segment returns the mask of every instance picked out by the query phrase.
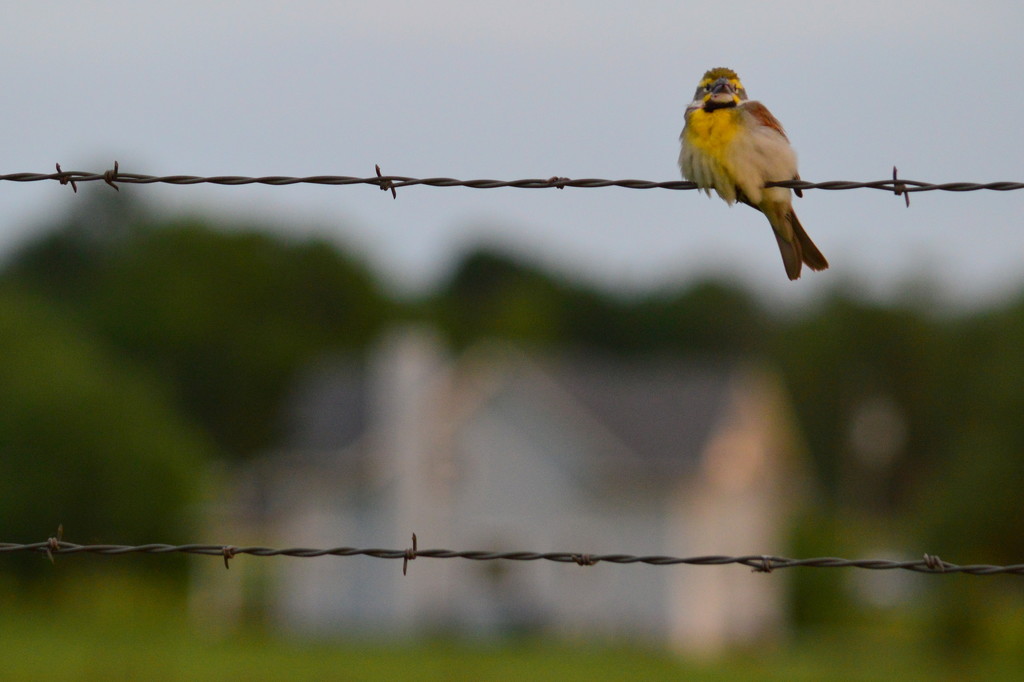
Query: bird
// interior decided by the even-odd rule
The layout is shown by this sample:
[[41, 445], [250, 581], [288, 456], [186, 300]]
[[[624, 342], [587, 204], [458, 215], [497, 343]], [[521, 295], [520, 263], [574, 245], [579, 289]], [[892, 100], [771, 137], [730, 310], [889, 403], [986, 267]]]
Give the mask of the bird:
[[[730, 205], [738, 201], [755, 208], [766, 216], [773, 229], [789, 280], [800, 278], [803, 263], [816, 272], [827, 269], [829, 264], [802, 226], [793, 209], [790, 188], [765, 187], [766, 183], [799, 179], [796, 155], [781, 124], [761, 102], [750, 100], [736, 72], [728, 68], [719, 67], [708, 70], [699, 81], [693, 100], [685, 110], [685, 125], [680, 135], [681, 149], [678, 163], [684, 178], [694, 183], [710, 197], [712, 189]], [[797, 188], [797, 197], [803, 193]]]

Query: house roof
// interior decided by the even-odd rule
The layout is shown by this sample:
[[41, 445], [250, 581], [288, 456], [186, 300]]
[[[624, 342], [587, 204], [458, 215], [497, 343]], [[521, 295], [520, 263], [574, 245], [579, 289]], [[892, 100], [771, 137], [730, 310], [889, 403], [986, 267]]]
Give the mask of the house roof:
[[356, 358], [337, 358], [315, 364], [299, 376], [285, 402], [284, 411], [284, 447], [289, 450], [316, 452], [336, 452], [352, 444], [367, 431], [370, 420], [370, 378], [366, 363]]
[[556, 383], [627, 447], [620, 456], [636, 458], [635, 464], [655, 467], [688, 465], [697, 460], [709, 435], [716, 427], [727, 406], [729, 387], [734, 374], [732, 366], [725, 363], [700, 363], [668, 358], [637, 360], [575, 356], [546, 361], [541, 364]]
[[[572, 418], [579, 428], [599, 429], [623, 446], [614, 450], [623, 465], [657, 470], [689, 466], [697, 459], [707, 439], [725, 409], [733, 367], [725, 363], [689, 362], [672, 358], [625, 359], [601, 356], [571, 355], [545, 356], [484, 352], [484, 366], [493, 362], [502, 365], [500, 382], [532, 395], [540, 410], [554, 408]], [[286, 403], [283, 450], [333, 459], [367, 433], [372, 425], [372, 375], [367, 362], [354, 359], [338, 359], [313, 366], [300, 377]], [[482, 366], [479, 353], [469, 369]], [[556, 390], [541, 391], [541, 383]], [[472, 399], [487, 401], [484, 394]]]

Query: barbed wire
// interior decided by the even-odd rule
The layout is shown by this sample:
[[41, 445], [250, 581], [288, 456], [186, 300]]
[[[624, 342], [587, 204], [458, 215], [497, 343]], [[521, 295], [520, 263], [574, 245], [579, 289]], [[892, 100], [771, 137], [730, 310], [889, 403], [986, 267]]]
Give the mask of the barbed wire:
[[[331, 175], [301, 176], [247, 176], [231, 175], [209, 176], [183, 175], [152, 175], [122, 172], [115, 160], [113, 168], [102, 172], [63, 171], [58, 163], [54, 173], [16, 173], [0, 174], [0, 181], [20, 183], [46, 181], [56, 181], [63, 185], [69, 185], [77, 192], [77, 183], [102, 181], [118, 190], [118, 184], [159, 184], [182, 185], [210, 184], [225, 186], [253, 185], [282, 186], [305, 184], [335, 186], [358, 185], [373, 185], [397, 198], [397, 189], [419, 185], [434, 187], [464, 187], [478, 189], [512, 188], [535, 189], [593, 188], [616, 187], [634, 189], [697, 190], [697, 185], [686, 180], [654, 181], [631, 179], [570, 178], [559, 176], [510, 180], [478, 179], [463, 180], [449, 177], [420, 178], [382, 174], [379, 165], [375, 167], [376, 175], [367, 177]], [[931, 191], [968, 192], [981, 190], [1008, 191], [1024, 189], [1024, 182], [1001, 181], [984, 183], [964, 182], [930, 183], [899, 178], [894, 167], [892, 179], [863, 182], [837, 180], [818, 182], [799, 180], [767, 183], [766, 186], [790, 188], [799, 191], [817, 189], [826, 190], [876, 189], [904, 196], [909, 204], [909, 193]]]
[[592, 554], [574, 552], [488, 551], [461, 551], [446, 549], [418, 549], [415, 533], [412, 547], [403, 549], [337, 547], [329, 548], [305, 548], [299, 547], [280, 549], [261, 546], [244, 546], [209, 544], [82, 545], [62, 541], [59, 534], [43, 542], [25, 544], [0, 543], [0, 553], [26, 552], [48, 555], [52, 561], [57, 555], [92, 554], [114, 556], [135, 553], [161, 555], [179, 553], [222, 557], [227, 568], [230, 560], [240, 555], [259, 557], [282, 556], [304, 558], [364, 556], [381, 559], [402, 559], [404, 574], [410, 561], [420, 558], [449, 559], [463, 559], [477, 561], [546, 561], [591, 566], [600, 563], [623, 564], [715, 566], [737, 564], [765, 573], [780, 569], [801, 567], [820, 568], [855, 568], [875, 570], [904, 570], [922, 573], [985, 575], [1005, 574], [1024, 575], [1024, 564], [1004, 565], [971, 564], [959, 565], [943, 561], [937, 556], [926, 554], [919, 560], [900, 561], [879, 559], [849, 559], [833, 557], [798, 559], [769, 555], [747, 555], [739, 556], [713, 555], [682, 557], [660, 555]]

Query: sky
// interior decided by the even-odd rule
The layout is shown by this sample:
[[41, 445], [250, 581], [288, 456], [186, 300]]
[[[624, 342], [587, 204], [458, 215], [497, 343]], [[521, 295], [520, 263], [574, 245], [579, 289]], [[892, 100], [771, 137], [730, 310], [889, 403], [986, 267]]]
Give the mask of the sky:
[[[674, 180], [684, 109], [705, 69], [725, 65], [738, 71], [751, 98], [764, 102], [788, 129], [805, 180], [876, 180], [890, 177], [894, 164], [904, 178], [931, 182], [1024, 180], [1024, 46], [1024, 4], [1017, 2], [731, 2], [634, 2], [405, 2], [59, 2], [40, 1], [6, 6], [0, 29], [0, 121], [0, 173], [50, 172], [57, 161], [66, 170], [103, 171], [117, 158], [124, 173], [373, 176], [375, 163], [392, 176], [513, 179], [557, 176]], [[789, 283], [764, 216], [690, 191], [607, 189], [524, 190], [410, 187], [400, 190], [396, 201], [373, 186], [315, 187], [122, 186], [122, 191], [170, 212], [273, 225], [283, 233], [325, 235], [361, 256], [399, 293], [414, 294], [441, 281], [461, 254], [478, 246], [497, 247], [609, 290], [629, 292], [679, 285], [710, 275], [736, 278], [773, 299], [798, 304], [840, 287], [892, 298], [932, 285], [944, 300], [967, 305], [997, 299], [1024, 288], [1024, 192], [915, 193], [908, 210], [901, 198], [877, 190], [809, 191], [795, 205], [804, 225], [833, 266]], [[83, 199], [55, 183], [0, 183], [0, 257]], [[98, 183], [81, 191], [112, 191]]]

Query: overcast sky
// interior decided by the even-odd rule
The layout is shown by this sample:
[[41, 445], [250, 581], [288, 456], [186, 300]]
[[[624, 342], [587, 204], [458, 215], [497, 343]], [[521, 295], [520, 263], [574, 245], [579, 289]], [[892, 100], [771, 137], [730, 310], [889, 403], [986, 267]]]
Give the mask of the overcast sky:
[[[36, 2], [5, 5], [0, 31], [3, 136], [0, 172], [49, 172], [58, 160], [66, 170], [103, 170], [117, 158], [123, 171], [159, 174], [372, 175], [375, 163], [387, 174], [468, 178], [583, 177], [677, 180], [678, 137], [684, 109], [703, 70], [722, 65], [737, 69], [751, 98], [763, 101], [786, 126], [807, 180], [885, 179], [896, 164], [904, 178], [936, 182], [1024, 180], [1024, 47], [1024, 2], [729, 2], [617, 2], [263, 2]], [[930, 280], [956, 301], [988, 300], [1024, 286], [1024, 192], [916, 193], [908, 211], [901, 198], [875, 190], [807, 192], [795, 205], [805, 227], [832, 263], [832, 269], [789, 283], [764, 217], [691, 192], [625, 189], [499, 190], [407, 188], [393, 199], [374, 187], [125, 187], [121, 190], [176, 211], [239, 218], [255, 216], [299, 234], [316, 230], [363, 254], [395, 287], [408, 292], [437, 281], [456, 255], [477, 244], [499, 245], [609, 288], [640, 288], [684, 282], [709, 273], [733, 275], [781, 300], [798, 302], [832, 287], [868, 283], [875, 292], [896, 293], [916, 281]], [[11, 248], [78, 198], [55, 183], [0, 183], [0, 253]]]

